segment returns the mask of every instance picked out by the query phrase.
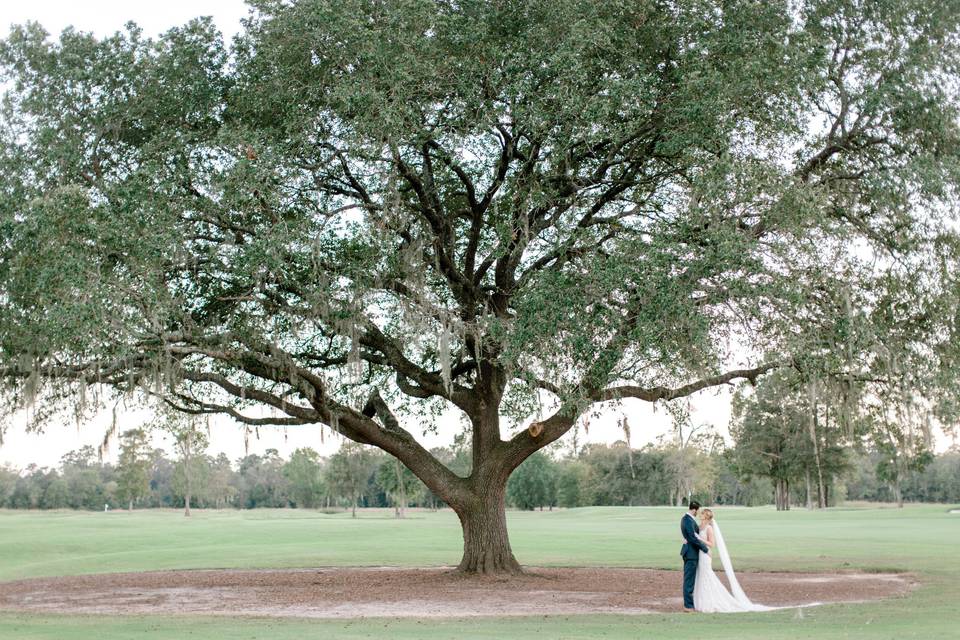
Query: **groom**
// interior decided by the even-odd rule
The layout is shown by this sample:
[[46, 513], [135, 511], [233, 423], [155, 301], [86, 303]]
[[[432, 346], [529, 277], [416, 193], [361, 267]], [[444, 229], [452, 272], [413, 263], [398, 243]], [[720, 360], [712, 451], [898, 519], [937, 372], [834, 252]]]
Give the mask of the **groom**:
[[688, 511], [681, 519], [681, 531], [684, 541], [680, 554], [684, 561], [683, 578], [683, 611], [688, 612], [694, 612], [694, 607], [693, 595], [699, 558], [699, 550], [709, 554], [709, 548], [696, 536], [699, 532], [699, 527], [696, 521], [696, 516], [700, 506], [698, 502], [690, 501]]

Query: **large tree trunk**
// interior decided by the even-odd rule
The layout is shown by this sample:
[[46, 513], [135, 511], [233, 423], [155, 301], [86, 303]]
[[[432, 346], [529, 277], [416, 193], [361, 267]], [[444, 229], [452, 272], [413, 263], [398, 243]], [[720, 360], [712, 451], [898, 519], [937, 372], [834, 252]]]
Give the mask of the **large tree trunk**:
[[469, 503], [455, 507], [462, 525], [464, 542], [463, 556], [458, 568], [460, 572], [483, 574], [513, 574], [520, 573], [521, 569], [511, 550], [506, 526], [505, 505], [506, 479], [487, 485]]
[[[457, 570], [466, 574], [521, 574], [521, 568], [512, 552], [507, 531], [505, 508], [506, 485], [511, 472], [533, 453], [555, 440], [563, 433], [562, 427], [571, 427], [576, 417], [565, 415], [530, 425], [527, 430], [506, 441], [501, 438], [499, 408], [506, 382], [506, 375], [485, 359], [479, 363], [477, 387], [474, 395], [460, 398], [460, 406], [469, 417], [472, 425], [471, 442], [472, 451], [471, 470], [468, 477], [458, 476], [401, 429], [396, 419], [378, 394], [372, 394], [364, 411], [379, 418], [386, 430], [399, 433], [398, 440], [388, 439], [382, 448], [396, 457], [424, 482], [429, 489], [456, 512], [461, 522], [464, 543], [463, 555]], [[552, 427], [550, 434], [542, 436], [545, 423]]]
[[505, 502], [506, 487], [510, 473], [530, 454], [518, 455], [510, 450], [501, 439], [499, 408], [506, 379], [502, 371], [485, 362], [480, 364], [478, 385], [482, 390], [475, 412], [470, 414], [472, 429], [472, 459], [471, 474], [466, 484], [466, 491], [450, 503], [459, 516], [463, 530], [464, 546], [463, 556], [458, 568], [460, 572], [483, 574], [520, 574], [521, 569], [511, 550], [506, 525]]

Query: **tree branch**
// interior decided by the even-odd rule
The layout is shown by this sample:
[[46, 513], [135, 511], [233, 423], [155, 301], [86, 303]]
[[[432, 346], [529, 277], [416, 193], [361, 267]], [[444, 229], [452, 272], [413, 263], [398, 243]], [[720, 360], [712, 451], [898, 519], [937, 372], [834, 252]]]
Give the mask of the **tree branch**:
[[687, 396], [704, 389], [725, 384], [737, 379], [746, 379], [755, 384], [756, 378], [774, 369], [792, 365], [792, 360], [781, 360], [747, 369], [739, 369], [709, 377], [674, 388], [660, 386], [654, 387], [642, 387], [631, 385], [624, 385], [601, 390], [591, 394], [589, 398], [597, 402], [603, 402], [616, 399], [627, 398], [635, 398], [651, 402], [659, 400], [670, 400]]

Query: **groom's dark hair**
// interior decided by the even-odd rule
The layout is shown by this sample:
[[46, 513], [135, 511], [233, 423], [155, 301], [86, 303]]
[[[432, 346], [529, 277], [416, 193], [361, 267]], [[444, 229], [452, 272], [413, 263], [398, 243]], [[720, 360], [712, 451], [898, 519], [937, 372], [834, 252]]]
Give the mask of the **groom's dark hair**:
[[699, 502], [695, 501], [691, 501], [688, 506], [688, 510], [699, 510], [701, 506]]

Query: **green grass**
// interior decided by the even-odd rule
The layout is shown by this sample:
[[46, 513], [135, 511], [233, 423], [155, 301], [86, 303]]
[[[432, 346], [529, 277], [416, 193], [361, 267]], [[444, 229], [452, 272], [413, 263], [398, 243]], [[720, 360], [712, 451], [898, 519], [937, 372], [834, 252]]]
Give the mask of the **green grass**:
[[[738, 568], [761, 570], [814, 570], [843, 569], [915, 571], [924, 585], [906, 598], [868, 604], [832, 605], [803, 611], [726, 615], [577, 616], [454, 620], [368, 619], [342, 621], [196, 618], [192, 617], [70, 616], [0, 613], [0, 639], [253, 638], [671, 638], [797, 638], [891, 639], [957, 637], [960, 615], [960, 514], [950, 514], [948, 507], [926, 505], [901, 510], [860, 508], [778, 513], [770, 509], [721, 508], [716, 511]], [[85, 573], [186, 568], [226, 568], [373, 565], [417, 566], [457, 563], [461, 542], [458, 522], [452, 512], [414, 513], [405, 521], [394, 520], [388, 512], [369, 512], [352, 521], [347, 513], [330, 515], [306, 511], [268, 510], [247, 512], [197, 512], [188, 520], [175, 512], [101, 513], [0, 511], [0, 580]], [[585, 565], [678, 568], [678, 510], [666, 508], [589, 508], [556, 512], [510, 513], [508, 517], [514, 551], [523, 564], [566, 566]]]

